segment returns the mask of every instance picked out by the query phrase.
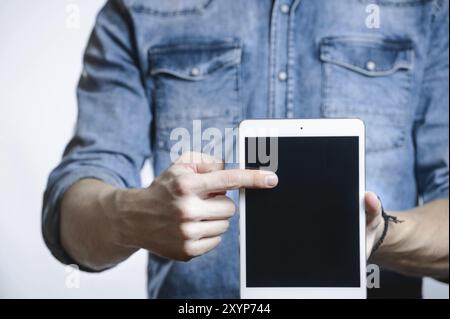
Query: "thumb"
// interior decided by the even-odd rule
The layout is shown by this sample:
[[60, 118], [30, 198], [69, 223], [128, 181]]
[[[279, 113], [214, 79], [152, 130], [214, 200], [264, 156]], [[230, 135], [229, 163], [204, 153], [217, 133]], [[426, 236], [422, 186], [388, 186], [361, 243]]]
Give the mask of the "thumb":
[[367, 192], [365, 196], [365, 203], [366, 217], [366, 221], [368, 225], [372, 223], [376, 218], [381, 216], [382, 210], [381, 203], [379, 199], [375, 193], [371, 192]]

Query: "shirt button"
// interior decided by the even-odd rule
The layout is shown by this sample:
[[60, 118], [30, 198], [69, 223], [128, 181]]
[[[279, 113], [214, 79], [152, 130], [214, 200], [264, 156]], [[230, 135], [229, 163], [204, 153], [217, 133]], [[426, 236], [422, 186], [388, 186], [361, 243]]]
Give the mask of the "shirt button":
[[283, 71], [278, 74], [278, 78], [280, 81], [284, 81], [287, 80], [288, 76], [286, 72]]
[[200, 69], [196, 67], [195, 67], [191, 69], [191, 75], [195, 77], [200, 75]]
[[287, 112], [287, 117], [289, 118], [293, 118], [293, 113], [291, 110]]
[[289, 5], [285, 4], [282, 4], [280, 7], [280, 11], [285, 14], [289, 13], [290, 9]]
[[366, 64], [366, 69], [370, 71], [374, 71], [376, 68], [376, 63], [373, 61], [368, 61]]

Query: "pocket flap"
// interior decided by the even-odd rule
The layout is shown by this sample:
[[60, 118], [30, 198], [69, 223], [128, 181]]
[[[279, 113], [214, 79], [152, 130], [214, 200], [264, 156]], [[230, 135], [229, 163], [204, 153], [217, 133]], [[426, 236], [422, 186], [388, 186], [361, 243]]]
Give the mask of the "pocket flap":
[[414, 53], [412, 41], [406, 40], [386, 40], [377, 38], [337, 37], [330, 37], [322, 40], [320, 46], [320, 57], [321, 61], [331, 63], [358, 72], [367, 76], [382, 76], [391, 74], [399, 70], [412, 70], [414, 63]]
[[226, 41], [228, 42], [205, 43], [179, 44], [152, 48], [150, 51], [150, 71], [151, 75], [164, 74], [174, 76], [186, 80], [198, 81], [206, 77], [207, 75], [227, 66], [239, 64], [241, 60], [241, 49], [237, 41]]

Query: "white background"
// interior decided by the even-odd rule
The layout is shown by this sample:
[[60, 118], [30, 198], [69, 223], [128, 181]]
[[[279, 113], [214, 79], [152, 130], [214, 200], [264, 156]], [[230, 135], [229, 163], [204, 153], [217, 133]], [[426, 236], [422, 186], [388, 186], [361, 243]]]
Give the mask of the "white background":
[[[60, 264], [50, 255], [43, 242], [40, 230], [41, 201], [48, 173], [58, 163], [64, 147], [72, 133], [76, 116], [75, 88], [81, 68], [82, 54], [96, 14], [105, 0], [0, 0], [0, 298], [146, 298], [146, 253], [140, 252], [116, 268], [101, 274], [81, 274], [80, 289], [67, 289], [66, 284], [66, 268]], [[448, 298], [448, 286], [427, 279], [425, 289], [426, 297]], [[67, 28], [67, 4], [76, 4], [81, 12], [79, 28]], [[144, 172], [145, 184], [150, 181], [150, 172]]]

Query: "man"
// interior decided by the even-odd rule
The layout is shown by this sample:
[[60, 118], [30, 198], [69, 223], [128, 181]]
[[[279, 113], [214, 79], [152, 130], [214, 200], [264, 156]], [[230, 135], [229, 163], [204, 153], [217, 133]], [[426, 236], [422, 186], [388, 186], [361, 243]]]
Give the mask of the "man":
[[[375, 297], [421, 297], [421, 276], [430, 276], [446, 282], [448, 275], [448, 1], [434, 0], [345, 1], [311, 0], [188, 0], [114, 0], [108, 2], [99, 15], [85, 54], [84, 68], [78, 89], [79, 113], [75, 135], [67, 147], [61, 164], [52, 172], [44, 198], [43, 231], [47, 245], [58, 259], [65, 263], [75, 263], [87, 271], [102, 271], [119, 263], [141, 248], [149, 250], [148, 291], [151, 298], [239, 297], [238, 230], [235, 209], [236, 192], [225, 192], [243, 187], [271, 188], [277, 185], [277, 175], [253, 171], [240, 171], [213, 158], [196, 153], [184, 155], [176, 164], [170, 160], [171, 132], [180, 127], [192, 132], [193, 120], [201, 120], [202, 126], [218, 128], [222, 132], [247, 118], [359, 117], [365, 121], [367, 129], [367, 187], [379, 195], [388, 214], [400, 218], [401, 224], [382, 219], [380, 203], [373, 192], [366, 195], [368, 250], [380, 246], [370, 259], [387, 269], [381, 276], [381, 288], [369, 291]], [[139, 170], [149, 156], [153, 161], [156, 178], [149, 188], [140, 188]]]

